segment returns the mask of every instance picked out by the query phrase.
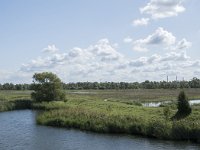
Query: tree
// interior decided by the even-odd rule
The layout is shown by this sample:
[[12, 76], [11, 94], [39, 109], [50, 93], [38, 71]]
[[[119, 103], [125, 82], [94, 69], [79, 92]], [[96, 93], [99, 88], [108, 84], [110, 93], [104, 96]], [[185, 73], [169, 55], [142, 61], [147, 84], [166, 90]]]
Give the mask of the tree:
[[65, 94], [62, 87], [62, 83], [60, 79], [54, 74], [50, 72], [44, 72], [42, 73], [35, 73], [33, 76], [33, 81], [32, 88], [34, 91], [31, 95], [32, 99], [39, 102], [44, 101], [53, 101], [64, 100], [65, 98]]
[[181, 118], [188, 116], [191, 112], [192, 110], [188, 101], [188, 99], [184, 91], [181, 91], [179, 94], [178, 98], [178, 102], [177, 106], [178, 110], [174, 117], [177, 119], [178, 117], [178, 119]]

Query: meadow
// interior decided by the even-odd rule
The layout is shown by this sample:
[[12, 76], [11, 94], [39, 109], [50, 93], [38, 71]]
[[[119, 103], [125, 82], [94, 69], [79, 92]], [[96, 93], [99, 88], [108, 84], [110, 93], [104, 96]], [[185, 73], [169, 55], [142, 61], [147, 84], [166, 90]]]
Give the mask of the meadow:
[[[173, 100], [175, 103], [180, 90], [181, 89], [175, 89], [171, 90], [165, 89], [155, 89], [151, 90], [143, 89], [138, 89], [134, 90], [92, 90], [66, 91], [66, 99], [62, 101], [47, 102], [37, 103], [30, 100], [30, 95], [31, 91], [0, 91], [0, 111], [5, 111], [19, 109], [30, 109], [45, 110], [38, 115], [36, 120], [38, 124], [52, 126], [68, 128], [74, 128], [102, 133], [115, 133], [134, 134], [162, 139], [179, 140], [190, 140], [200, 142], [200, 105], [196, 105], [192, 106], [192, 113], [187, 117], [180, 120], [172, 120], [170, 119], [177, 111], [176, 107], [170, 105], [161, 107], [156, 107], [154, 108], [141, 106], [141, 103], [146, 102], [158, 101]], [[189, 99], [196, 99], [200, 98], [200, 89], [185, 89], [186, 94], [188, 95]], [[165, 115], [164, 110], [167, 106], [169, 110], [168, 116]]]

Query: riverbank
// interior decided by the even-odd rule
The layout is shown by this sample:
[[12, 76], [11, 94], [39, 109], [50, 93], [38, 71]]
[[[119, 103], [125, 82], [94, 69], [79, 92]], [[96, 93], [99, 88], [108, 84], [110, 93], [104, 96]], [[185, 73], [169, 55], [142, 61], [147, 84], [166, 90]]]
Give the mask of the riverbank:
[[[86, 101], [78, 105], [68, 102], [62, 104], [62, 108], [47, 111], [41, 114], [37, 118], [37, 123], [43, 125], [71, 128], [75, 128], [83, 130], [98, 132], [103, 133], [121, 133], [137, 135], [141, 135], [160, 139], [175, 140], [189, 140], [197, 142], [200, 142], [200, 125], [199, 127], [200, 119], [200, 115], [199, 108], [194, 108], [191, 115], [181, 120], [177, 121], [166, 120], [161, 107], [157, 108], [146, 108], [138, 106], [124, 104], [114, 103], [109, 103], [107, 104], [99, 102], [90, 102]], [[48, 110], [53, 105], [57, 107], [55, 102], [54, 104], [44, 104]], [[176, 111], [172, 109], [170, 117], [172, 117]], [[61, 103], [57, 104], [61, 106]]]
[[46, 149], [51, 150], [75, 150], [93, 150], [95, 146], [95, 150], [131, 150], [135, 149], [150, 150], [161, 150], [159, 149], [168, 150], [199, 150], [199, 144], [189, 142], [181, 141], [179, 142], [160, 140], [150, 138], [146, 138], [139, 136], [134, 136], [118, 134], [100, 134], [92, 132], [88, 132], [77, 130], [62, 128], [57, 128], [39, 125], [35, 123], [35, 119], [38, 113], [37, 111], [27, 110], [13, 111], [1, 113], [0, 114], [1, 125], [0, 130], [0, 149], [3, 150], [38, 150], [42, 150]]
[[[189, 140], [197, 142], [200, 142], [200, 106], [197, 105], [193, 106], [193, 110], [191, 115], [185, 118], [178, 121], [171, 121], [170, 119], [166, 119], [166, 117], [163, 112], [164, 107], [150, 108], [143, 107], [133, 103], [130, 104], [115, 100], [114, 95], [111, 102], [109, 98], [113, 93], [110, 94], [107, 90], [107, 97], [101, 93], [98, 96], [94, 94], [82, 94], [68, 93], [70, 91], [67, 91], [67, 95], [68, 100], [64, 102], [60, 101], [59, 102], [41, 103], [34, 103], [29, 100], [17, 100], [7, 101], [7, 103], [1, 101], [0, 109], [4, 111], [8, 108], [10, 108], [6, 110], [23, 109], [36, 109], [45, 110], [44, 113], [40, 113], [37, 117], [37, 123], [43, 125], [60, 127], [69, 128], [75, 128], [90, 131], [102, 133], [117, 133], [134, 134], [161, 139], [178, 140]], [[175, 107], [170, 107], [170, 111], [169, 118], [173, 116], [177, 111]], [[21, 105], [25, 103], [28, 105]]]

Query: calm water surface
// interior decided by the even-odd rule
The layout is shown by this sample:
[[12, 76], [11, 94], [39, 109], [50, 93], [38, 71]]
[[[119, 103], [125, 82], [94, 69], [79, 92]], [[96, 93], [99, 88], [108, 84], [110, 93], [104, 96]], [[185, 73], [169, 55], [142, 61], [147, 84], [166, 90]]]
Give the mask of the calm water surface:
[[[163, 101], [159, 102], [153, 102], [143, 103], [142, 105], [145, 107], [158, 107], [162, 104], [172, 103], [170, 102], [172, 101]], [[200, 104], [200, 100], [189, 100], [189, 104], [192, 105], [196, 104]]]
[[88, 132], [84, 132], [76, 130], [71, 130], [48, 127], [36, 125], [35, 120], [36, 112], [29, 110], [24, 110], [22, 111], [18, 111], [6, 112], [0, 113], [0, 150], [195, 150], [200, 149], [200, 145], [194, 144], [195, 143], [179, 142], [163, 141], [132, 136], [118, 135], [113, 135], [97, 134]]

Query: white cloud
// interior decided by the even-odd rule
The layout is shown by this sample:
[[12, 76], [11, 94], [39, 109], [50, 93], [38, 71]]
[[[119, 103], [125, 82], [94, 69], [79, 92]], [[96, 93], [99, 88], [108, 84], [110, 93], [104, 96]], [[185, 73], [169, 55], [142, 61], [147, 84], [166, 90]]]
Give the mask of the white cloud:
[[183, 39], [176, 44], [178, 45], [174, 48], [179, 50], [186, 49], [187, 49], [191, 47], [192, 45], [192, 43], [188, 41], [184, 38], [185, 39]]
[[176, 16], [180, 13], [184, 12], [185, 10], [184, 6], [183, 5], [183, 0], [150, 0], [150, 1], [147, 5], [142, 8], [140, 8], [140, 11], [141, 13], [151, 15], [151, 16], [153, 19], [157, 19], [171, 17]]
[[140, 52], [147, 52], [148, 50], [145, 46], [144, 48], [144, 44], [141, 43], [141, 41], [135, 41], [134, 43], [133, 50]]
[[132, 59], [129, 63], [129, 65], [132, 67], [142, 67], [152, 65], [166, 63], [166, 62], [168, 63], [175, 62], [177, 63], [182, 62], [186, 63], [185, 62], [190, 60], [190, 57], [185, 53], [187, 52], [183, 51], [181, 52], [173, 52], [167, 53], [163, 56], [156, 54], [151, 55], [153, 56], [145, 57], [141, 57], [137, 59], [133, 60]]
[[134, 40], [133, 39], [129, 37], [125, 37], [127, 38], [124, 38], [123, 42], [124, 40], [124, 43], [130, 43]]
[[188, 57], [185, 51], [181, 51], [183, 52], [177, 52], [179, 53], [173, 52], [167, 53], [165, 57], [161, 58], [161, 61], [176, 61], [174, 62], [181, 61], [186, 61], [190, 59], [189, 55]]
[[176, 74], [183, 75], [188, 78], [192, 78], [194, 73], [194, 69], [200, 66], [200, 60], [194, 60], [187, 55], [185, 51], [177, 51], [169, 52], [165, 54], [154, 54], [150, 56], [136, 58], [132, 59], [124, 55], [119, 52], [114, 48], [112, 43], [107, 39], [102, 39], [96, 43], [85, 48], [76, 47], [67, 52], [61, 53], [51, 53], [46, 55], [42, 54], [42, 56], [22, 65], [20, 71], [12, 71], [10, 72], [0, 71], [0, 82], [10, 81], [15, 83], [19, 81], [24, 82], [31, 82], [32, 75], [36, 72], [50, 71], [55, 73], [65, 82], [93, 81], [143, 81], [148, 79], [151, 80], [163, 80], [163, 74], [171, 75]]
[[102, 64], [108, 61], [110, 63], [114, 63], [122, 60], [124, 56], [121, 53], [117, 52], [113, 45], [110, 43], [108, 39], [101, 39], [94, 45], [90, 45], [88, 48], [84, 49], [76, 47], [72, 49], [67, 53], [54, 53], [45, 57], [39, 57], [36, 59], [31, 60], [30, 62], [22, 65], [21, 70], [27, 72], [38, 71], [47, 70], [51, 70], [55, 68], [60, 65], [69, 65], [74, 66], [80, 64], [87, 68], [88, 66], [92, 66], [94, 62], [99, 62], [96, 64], [99, 68], [98, 64]]
[[133, 42], [134, 47], [133, 48], [134, 50], [139, 51], [148, 51], [148, 48], [147, 50], [146, 46], [151, 45], [160, 45], [162, 44], [166, 46], [170, 46], [174, 44], [175, 44], [176, 40], [176, 37], [170, 32], [169, 32], [161, 27], [159, 27], [154, 33], [146, 37], [147, 38], [137, 40]]
[[53, 44], [54, 45], [49, 45], [41, 51], [51, 53], [55, 53], [60, 50]]
[[92, 53], [101, 58], [102, 61], [106, 61], [109, 60], [107, 61], [113, 60], [117, 60], [123, 57], [123, 55], [116, 51], [114, 47], [109, 41], [108, 39], [102, 39], [98, 41], [96, 45], [92, 45], [87, 49]]
[[194, 78], [196, 76], [200, 76], [200, 71], [194, 71]]
[[141, 57], [138, 59], [130, 61], [129, 65], [133, 67], [139, 67], [147, 65], [147, 59], [149, 58], [145, 57]]
[[40, 57], [39, 57], [36, 59], [31, 60], [31, 62], [24, 64], [21, 65], [23, 66], [19, 69], [22, 71], [29, 72], [36, 71], [40, 71], [48, 69], [51, 69], [58, 65], [61, 65], [65, 63], [66, 60], [67, 62], [67, 54], [65, 53], [61, 54], [53, 54], [50, 56], [44, 58]]
[[133, 25], [136, 26], [147, 26], [149, 22], [150, 19], [148, 18], [140, 18], [142, 19], [137, 19], [133, 21]]

